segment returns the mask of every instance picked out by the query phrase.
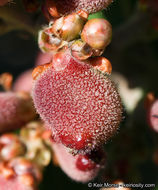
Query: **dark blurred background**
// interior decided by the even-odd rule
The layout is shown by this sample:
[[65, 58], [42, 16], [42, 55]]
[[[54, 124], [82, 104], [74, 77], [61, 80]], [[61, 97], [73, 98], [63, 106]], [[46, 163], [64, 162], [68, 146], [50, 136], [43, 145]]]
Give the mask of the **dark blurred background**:
[[[119, 133], [105, 146], [107, 153], [107, 163], [106, 168], [95, 181], [102, 182], [111, 182], [118, 179], [122, 180], [127, 183], [143, 183], [158, 184], [158, 155], [157, 158], [157, 164], [153, 158], [154, 153], [158, 148], [158, 134], [150, 129], [146, 121], [146, 115], [144, 107], [144, 99], [147, 92], [153, 91], [158, 98], [158, 22], [154, 26], [152, 18], [153, 19], [152, 11], [148, 10], [137, 0], [115, 0], [105, 11], [92, 15], [92, 17], [103, 17], [109, 20], [113, 27], [113, 38], [111, 43], [107, 48], [104, 54], [112, 63], [114, 73], [118, 73], [123, 76], [128, 84], [128, 89], [140, 88], [142, 93], [142, 94], [133, 110], [129, 112], [125, 105], [123, 122], [122, 122]], [[37, 35], [33, 35], [26, 31], [17, 29], [0, 35], [0, 73], [9, 72], [14, 75], [14, 81], [20, 73], [28, 69], [34, 67], [35, 61], [39, 50], [37, 42]], [[82, 184], [74, 182], [63, 173], [59, 167], [56, 167], [51, 164], [44, 170], [44, 180], [40, 186], [40, 190], [49, 190], [76, 189], [80, 190], [93, 189], [88, 187], [87, 184]], [[41, 18], [39, 11], [38, 13], [29, 15], [34, 21]], [[42, 17], [41, 25], [47, 23]], [[3, 30], [1, 26], [3, 21], [0, 17], [0, 29]], [[129, 96], [128, 93], [123, 96]], [[149, 189], [157, 189], [156, 188], [146, 188]], [[158, 20], [158, 17], [154, 19]], [[158, 6], [158, 1], [156, 1]]]

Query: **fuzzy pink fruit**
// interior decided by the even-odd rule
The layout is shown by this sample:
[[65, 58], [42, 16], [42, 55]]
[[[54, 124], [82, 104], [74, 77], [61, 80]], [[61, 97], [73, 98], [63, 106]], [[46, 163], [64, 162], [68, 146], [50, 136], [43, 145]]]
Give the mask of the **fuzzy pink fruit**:
[[[105, 163], [105, 155], [103, 151], [94, 151], [94, 153], [91, 153], [87, 155], [82, 155], [80, 154], [75, 156], [68, 152], [67, 148], [61, 144], [53, 143], [53, 149], [58, 162], [62, 170], [72, 179], [79, 182], [85, 183], [95, 178], [98, 174], [98, 173], [101, 169]], [[94, 161], [98, 160], [97, 161], [97, 162]]]
[[41, 117], [51, 129], [56, 140], [73, 149], [86, 151], [91, 150], [103, 143], [105, 143], [117, 130], [122, 118], [122, 106], [120, 97], [113, 82], [104, 74], [94, 69], [90, 64], [76, 60], [67, 52], [65, 53], [59, 53], [54, 56], [52, 64], [41, 73], [41, 67], [39, 70], [40, 74], [36, 78], [33, 85], [32, 97], [36, 108]]
[[0, 133], [3, 132], [16, 129], [20, 127], [34, 118], [36, 114], [32, 104], [32, 102], [31, 98], [28, 94], [24, 93], [3, 92], [2, 92], [0, 94]]
[[158, 99], [156, 99], [150, 106], [148, 110], [147, 109], [147, 114], [148, 122], [150, 126], [154, 131], [158, 132]]
[[113, 0], [57, 0], [59, 1], [51, 0], [46, 0], [46, 5], [50, 14], [53, 16], [58, 17], [62, 15], [66, 15], [71, 13], [74, 12], [78, 11], [83, 10], [89, 13], [92, 13], [97, 12], [101, 10], [106, 8]]

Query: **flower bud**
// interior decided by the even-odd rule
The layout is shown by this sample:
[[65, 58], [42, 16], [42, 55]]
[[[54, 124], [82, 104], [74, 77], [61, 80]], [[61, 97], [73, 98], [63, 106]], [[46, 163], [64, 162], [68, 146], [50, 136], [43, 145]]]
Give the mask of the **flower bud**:
[[59, 49], [67, 45], [67, 42], [65, 41], [63, 41], [50, 33], [49, 32], [49, 28], [45, 28], [45, 29], [40, 31], [39, 34], [38, 40], [39, 46], [43, 53], [44, 52], [52, 52], [50, 51], [55, 52], [59, 50]]
[[71, 52], [72, 56], [80, 60], [84, 60], [89, 58], [92, 54], [93, 52], [92, 53], [92, 48], [87, 44], [84, 42], [80, 40], [77, 40], [72, 44], [71, 48]]
[[64, 40], [69, 41], [73, 40], [78, 37], [82, 30], [86, 20], [84, 17], [77, 15], [79, 14], [74, 13], [72, 14], [71, 14], [65, 17], [62, 17], [56, 20], [53, 25], [52, 27], [52, 31], [54, 35], [55, 35], [59, 38], [62, 38]]
[[96, 57], [92, 58], [89, 60], [92, 65], [94, 68], [99, 70], [107, 74], [111, 74], [112, 70], [112, 66], [109, 60], [103, 57]]
[[108, 21], [104, 19], [100, 19], [96, 18], [97, 19], [92, 19], [88, 21], [85, 25], [81, 34], [81, 37], [83, 41], [84, 41], [92, 47], [92, 48], [97, 49], [103, 49], [110, 43], [112, 35], [112, 29], [111, 25]]

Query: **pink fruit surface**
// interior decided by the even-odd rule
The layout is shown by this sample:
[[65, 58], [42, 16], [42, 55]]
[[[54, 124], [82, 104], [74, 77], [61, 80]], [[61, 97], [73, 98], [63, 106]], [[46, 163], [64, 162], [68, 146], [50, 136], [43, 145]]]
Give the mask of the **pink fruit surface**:
[[52, 64], [37, 77], [34, 81], [32, 95], [35, 106], [41, 117], [51, 129], [56, 140], [61, 142], [68, 147], [78, 150], [90, 150], [101, 144], [106, 142], [118, 129], [122, 116], [122, 106], [120, 97], [113, 82], [104, 74], [96, 70], [89, 64], [75, 60], [69, 53], [64, 53], [60, 56], [54, 57]]
[[51, 61], [53, 55], [50, 53], [45, 53], [39, 52], [36, 59], [35, 66], [42, 65]]
[[30, 70], [32, 69], [28, 70], [22, 73], [16, 80], [13, 86], [13, 90], [16, 91], [20, 91], [31, 92], [32, 86], [32, 81], [33, 83], [32, 76], [32, 70]]
[[[91, 155], [75, 155], [75, 156], [68, 152], [67, 148], [61, 144], [53, 143], [53, 149], [58, 162], [62, 170], [72, 179], [79, 182], [85, 183], [95, 178], [98, 174], [98, 173], [105, 163], [105, 161], [104, 154], [101, 154], [99, 158], [99, 162], [97, 163], [90, 159], [91, 157]], [[96, 153], [96, 159], [98, 158]], [[93, 154], [93, 158], [94, 160], [94, 156]]]
[[27, 187], [18, 181], [17, 177], [16, 179], [15, 177], [10, 180], [6, 179], [3, 175], [2, 177], [0, 173], [0, 189], [3, 190], [31, 190], [29, 189], [31, 188]]
[[158, 99], [154, 101], [151, 105], [147, 112], [147, 114], [148, 122], [150, 126], [154, 131], [158, 132]]
[[0, 133], [3, 132], [16, 129], [20, 127], [22, 127], [22, 125], [31, 120], [35, 117], [36, 114], [32, 104], [32, 101], [29, 95], [24, 93], [5, 92], [1, 92], [0, 95]]
[[54, 15], [52, 16], [57, 16], [61, 15], [70, 14], [70, 13], [82, 10], [87, 11], [89, 13], [93, 13], [101, 10], [106, 8], [113, 0], [57, 0], [59, 1], [51, 0], [46, 0], [48, 11], [49, 9], [50, 14]]

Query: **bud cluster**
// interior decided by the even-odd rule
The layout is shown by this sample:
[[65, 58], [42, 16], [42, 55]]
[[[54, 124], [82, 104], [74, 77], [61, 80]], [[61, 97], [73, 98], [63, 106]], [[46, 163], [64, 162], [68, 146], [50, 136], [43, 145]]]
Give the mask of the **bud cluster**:
[[48, 27], [46, 27], [42, 30], [39, 33], [39, 46], [43, 52], [50, 52], [54, 54], [55, 53], [60, 51], [64, 49], [70, 49], [72, 56], [78, 59], [79, 60], [86, 60], [91, 57], [98, 56], [100, 56], [104, 51], [106, 47], [110, 42], [111, 41], [112, 31], [111, 24], [105, 19], [92, 19], [88, 21], [88, 13], [87, 13], [83, 11], [78, 11], [77, 13], [73, 13], [69, 15], [61, 17], [55, 20], [50, 22]]

